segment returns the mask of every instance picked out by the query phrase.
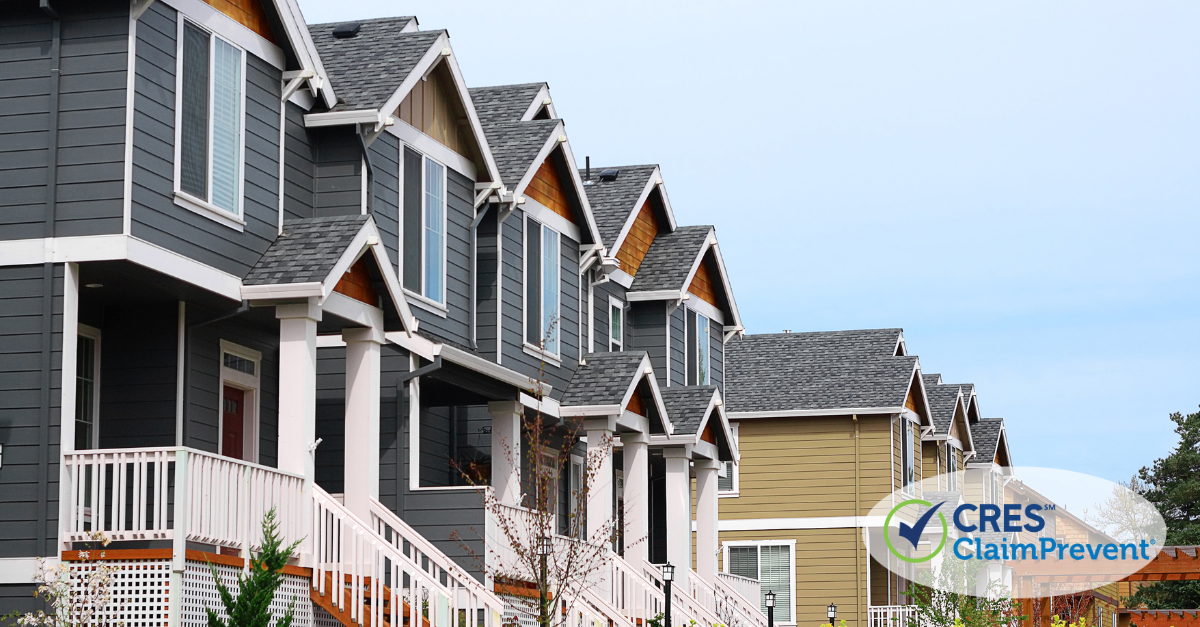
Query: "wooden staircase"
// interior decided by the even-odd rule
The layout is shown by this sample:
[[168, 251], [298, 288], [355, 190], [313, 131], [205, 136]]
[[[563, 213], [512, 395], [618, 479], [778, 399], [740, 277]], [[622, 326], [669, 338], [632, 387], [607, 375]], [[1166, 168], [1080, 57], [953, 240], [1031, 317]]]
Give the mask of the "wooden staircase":
[[[375, 613], [371, 611], [372, 597], [371, 590], [372, 582], [370, 577], [363, 578], [357, 593], [361, 598], [363, 617], [362, 626], [353, 618], [351, 609], [356, 601], [355, 596], [356, 592], [352, 577], [347, 575], [343, 578], [341, 608], [334, 600], [335, 591], [333, 573], [325, 573], [325, 595], [320, 594], [319, 589], [313, 586], [310, 590], [310, 597], [314, 605], [326, 611], [346, 627], [379, 627], [372, 624], [372, 617]], [[394, 597], [390, 588], [384, 584], [382, 588], [383, 607], [381, 623], [383, 627], [392, 627], [392, 601]], [[407, 600], [402, 600], [399, 615], [403, 620], [397, 622], [404, 627], [409, 627], [412, 615], [411, 606]], [[430, 623], [425, 612], [422, 612], [420, 627], [430, 627]]]

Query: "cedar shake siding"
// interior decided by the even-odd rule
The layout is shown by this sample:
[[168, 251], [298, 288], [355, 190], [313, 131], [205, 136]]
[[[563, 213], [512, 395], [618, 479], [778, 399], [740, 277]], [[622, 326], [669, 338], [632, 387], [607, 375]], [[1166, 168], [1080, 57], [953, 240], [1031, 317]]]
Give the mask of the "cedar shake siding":
[[239, 277], [246, 274], [278, 234], [278, 175], [281, 72], [253, 54], [246, 53], [244, 113], [245, 125], [243, 210], [245, 224], [242, 232], [174, 203], [174, 161], [177, 11], [162, 3], [153, 3], [138, 20], [134, 111], [132, 235]]
[[[57, 533], [62, 342], [64, 265], [0, 267], [0, 362], [0, 443], [4, 448], [4, 462], [0, 477], [0, 497], [5, 513], [0, 519], [0, 558], [54, 555], [57, 551]], [[27, 594], [32, 586], [22, 586]]]
[[115, 234], [122, 232], [123, 213], [129, 11], [127, 2], [61, 2], [54, 4], [62, 19], [56, 23], [37, 10], [36, 5], [7, 6], [0, 20], [0, 240]]

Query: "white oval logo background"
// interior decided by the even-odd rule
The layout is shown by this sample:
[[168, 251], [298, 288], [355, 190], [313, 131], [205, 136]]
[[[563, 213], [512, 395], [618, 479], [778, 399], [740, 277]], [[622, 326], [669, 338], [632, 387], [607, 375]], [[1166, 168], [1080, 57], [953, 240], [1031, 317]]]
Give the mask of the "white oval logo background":
[[934, 476], [893, 492], [876, 504], [867, 515], [863, 533], [874, 568], [885, 568], [909, 582], [948, 592], [978, 596], [1033, 598], [1062, 595], [1094, 589], [1121, 580], [1148, 565], [1162, 548], [1166, 525], [1155, 507], [1129, 488], [1102, 478], [1066, 470], [1035, 467], [994, 467]]

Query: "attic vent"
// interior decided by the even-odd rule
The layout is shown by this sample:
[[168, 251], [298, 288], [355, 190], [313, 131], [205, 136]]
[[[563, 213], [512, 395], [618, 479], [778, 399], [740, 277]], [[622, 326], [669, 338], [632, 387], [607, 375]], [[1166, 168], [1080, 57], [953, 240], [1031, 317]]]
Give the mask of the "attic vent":
[[351, 38], [356, 36], [360, 31], [362, 24], [360, 23], [343, 23], [345, 24], [340, 24], [333, 29], [332, 34], [334, 38]]
[[606, 169], [600, 172], [599, 177], [600, 181], [615, 181], [618, 177], [619, 173], [619, 169], [613, 168], [609, 168], [611, 169]]

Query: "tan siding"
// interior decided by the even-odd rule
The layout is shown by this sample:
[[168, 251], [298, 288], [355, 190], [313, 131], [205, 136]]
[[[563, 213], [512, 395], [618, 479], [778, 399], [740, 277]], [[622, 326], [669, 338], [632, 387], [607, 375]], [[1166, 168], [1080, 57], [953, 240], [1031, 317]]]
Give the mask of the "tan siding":
[[929, 479], [935, 477], [939, 474], [940, 463], [938, 450], [941, 443], [937, 441], [921, 441], [922, 465], [923, 472], [921, 476], [922, 479]]

